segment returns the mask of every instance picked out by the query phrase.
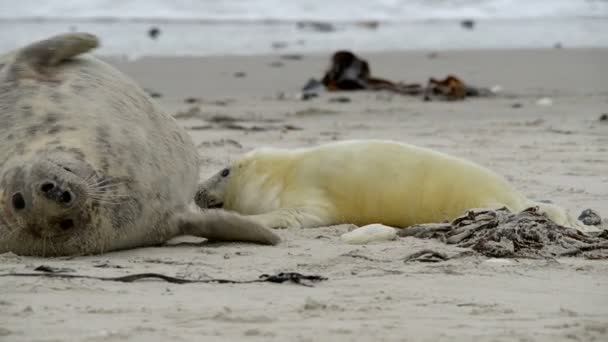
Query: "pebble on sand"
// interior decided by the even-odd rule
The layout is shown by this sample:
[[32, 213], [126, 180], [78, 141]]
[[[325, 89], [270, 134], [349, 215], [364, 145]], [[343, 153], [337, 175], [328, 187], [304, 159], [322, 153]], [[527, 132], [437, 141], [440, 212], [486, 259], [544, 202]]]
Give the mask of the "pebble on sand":
[[397, 229], [385, 225], [379, 224], [371, 224], [356, 229], [350, 232], [346, 233], [341, 236], [342, 241], [348, 244], [366, 244], [371, 242], [384, 241], [395, 240], [397, 237]]

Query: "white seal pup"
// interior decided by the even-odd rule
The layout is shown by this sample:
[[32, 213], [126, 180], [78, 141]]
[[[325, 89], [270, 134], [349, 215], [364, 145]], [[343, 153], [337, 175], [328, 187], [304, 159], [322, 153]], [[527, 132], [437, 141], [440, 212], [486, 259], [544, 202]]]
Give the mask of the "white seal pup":
[[189, 234], [217, 240], [246, 241], [275, 245], [279, 240], [272, 231], [243, 216], [221, 210], [200, 211], [193, 202], [198, 181], [199, 165], [198, 153], [190, 137], [173, 118], [165, 113], [132, 81], [109, 65], [90, 56], [78, 56], [98, 46], [97, 37], [83, 33], [73, 33], [56, 36], [30, 45], [0, 58], [0, 157], [0, 253], [11, 252], [22, 255], [54, 256], [92, 254], [121, 249], [160, 244], [178, 235]]
[[248, 215], [268, 227], [283, 228], [315, 227], [346, 223], [361, 226], [376, 223], [402, 228], [417, 224], [440, 222], [456, 218], [469, 209], [506, 207], [514, 213], [536, 205], [556, 223], [570, 227], [579, 227], [578, 223], [555, 205], [533, 202], [514, 189], [505, 179], [493, 172], [469, 161], [427, 149], [398, 142], [377, 140], [355, 140], [332, 143], [310, 148], [288, 149], [265, 148], [252, 151], [201, 184], [194, 201], [202, 208], [219, 207]]

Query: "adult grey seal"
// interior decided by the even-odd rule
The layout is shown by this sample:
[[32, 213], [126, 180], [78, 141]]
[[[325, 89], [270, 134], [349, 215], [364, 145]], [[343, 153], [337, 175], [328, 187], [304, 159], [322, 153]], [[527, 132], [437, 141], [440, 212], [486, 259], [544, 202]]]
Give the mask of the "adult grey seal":
[[3, 143], [0, 149], [0, 253], [10, 251], [22, 255], [52, 256], [93, 254], [122, 249], [159, 244], [184, 233], [214, 240], [247, 241], [275, 245], [280, 239], [269, 230], [248, 218], [221, 210], [200, 210], [193, 205], [199, 171], [198, 153], [191, 139], [172, 117], [163, 112], [135, 83], [109, 65], [92, 57], [80, 55], [98, 46], [98, 38], [87, 33], [70, 33], [34, 43], [0, 58], [0, 138]]

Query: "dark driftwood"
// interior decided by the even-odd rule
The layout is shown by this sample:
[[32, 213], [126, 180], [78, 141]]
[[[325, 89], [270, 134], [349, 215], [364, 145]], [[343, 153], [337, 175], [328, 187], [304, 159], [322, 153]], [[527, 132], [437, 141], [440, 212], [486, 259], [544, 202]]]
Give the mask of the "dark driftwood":
[[583, 256], [588, 258], [599, 259], [608, 258], [608, 235], [605, 231], [597, 234], [585, 233], [558, 225], [553, 222], [535, 208], [531, 208], [516, 214], [510, 212], [505, 208], [495, 210], [473, 210], [449, 223], [441, 224], [429, 224], [417, 225], [400, 231], [398, 236], [412, 236], [420, 238], [431, 238], [438, 239], [446, 243], [472, 249], [488, 257], [523, 258], [548, 258], [568, 256]]

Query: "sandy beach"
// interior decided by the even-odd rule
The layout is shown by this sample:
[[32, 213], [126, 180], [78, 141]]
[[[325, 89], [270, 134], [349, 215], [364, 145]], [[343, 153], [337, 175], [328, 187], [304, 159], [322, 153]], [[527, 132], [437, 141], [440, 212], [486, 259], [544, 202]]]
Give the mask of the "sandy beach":
[[[171, 284], [158, 280], [123, 283], [83, 279], [59, 279], [0, 277], [0, 341], [300, 341], [602, 341], [608, 339], [608, 261], [567, 258], [546, 260], [492, 259], [475, 255], [437, 263], [403, 262], [404, 257], [426, 247], [453, 255], [463, 250], [434, 241], [409, 238], [361, 246], [346, 245], [338, 238], [353, 226], [345, 225], [314, 229], [278, 231], [284, 242], [274, 247], [240, 243], [207, 243], [194, 239], [183, 239], [197, 244], [179, 244], [110, 253], [97, 256], [47, 259], [0, 254], [0, 273], [29, 272], [41, 265], [73, 269], [72, 274], [111, 276], [150, 272], [194, 279], [221, 278], [248, 281], [266, 273], [293, 272], [329, 278], [309, 288], [292, 284]], [[150, 57], [132, 61], [109, 57], [105, 58], [134, 79], [143, 87], [160, 96], [155, 99], [191, 133], [203, 160], [201, 178], [211, 175], [239, 155], [259, 146], [297, 147], [353, 138], [392, 139], [427, 147], [475, 161], [507, 177], [521, 191], [534, 200], [549, 200], [568, 209], [575, 216], [589, 207], [608, 218], [608, 120], [599, 121], [608, 108], [608, 49], [564, 49], [536, 50], [436, 51], [362, 53], [376, 76], [407, 82], [426, 82], [427, 78], [455, 74], [472, 85], [502, 88], [497, 97], [451, 102], [425, 102], [419, 97], [406, 97], [383, 92], [329, 93], [303, 102], [297, 95], [309, 78], [320, 78], [329, 61], [329, 54], [208, 57]], [[228, 129], [217, 122], [222, 117], [235, 123]]]

